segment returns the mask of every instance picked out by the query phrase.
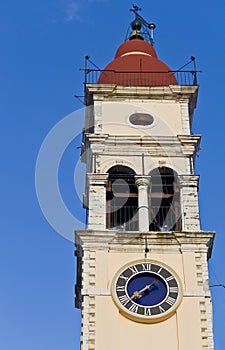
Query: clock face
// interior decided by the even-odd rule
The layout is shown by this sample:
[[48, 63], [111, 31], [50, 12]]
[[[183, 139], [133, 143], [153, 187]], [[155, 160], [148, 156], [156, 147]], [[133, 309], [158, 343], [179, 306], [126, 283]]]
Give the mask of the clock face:
[[180, 303], [182, 295], [182, 287], [179, 279], [175, 272], [163, 264], [153, 261], [145, 260], [143, 261], [137, 261], [122, 268], [115, 276], [112, 286], [112, 295], [115, 302], [125, 316], [140, 322], [151, 323], [161, 321], [171, 316]]

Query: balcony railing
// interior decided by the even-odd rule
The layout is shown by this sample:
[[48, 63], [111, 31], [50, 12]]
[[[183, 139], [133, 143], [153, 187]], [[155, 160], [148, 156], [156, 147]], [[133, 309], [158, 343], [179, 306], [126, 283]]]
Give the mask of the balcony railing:
[[150, 223], [150, 231], [178, 231], [180, 228], [180, 216], [178, 210], [174, 209], [172, 205], [170, 206], [151, 206], [150, 209], [150, 219], [149, 217]]
[[[181, 219], [178, 211], [171, 206], [151, 206], [149, 216], [149, 231], [177, 231], [181, 229]], [[123, 206], [121, 207], [112, 205], [108, 214], [108, 228], [113, 230], [132, 231], [138, 231], [138, 208], [133, 206]]]
[[110, 213], [108, 213], [109, 217], [108, 228], [111, 229], [129, 231], [137, 231], [138, 229], [138, 210], [137, 206], [119, 206], [111, 205], [110, 209]]
[[[115, 84], [125, 86], [159, 86], [178, 85], [187, 86], [198, 85], [197, 80], [197, 75], [200, 71], [193, 70], [191, 71], [173, 71], [155, 72], [143, 71], [137, 72], [125, 71], [105, 70], [89, 69], [85, 69], [85, 84], [97, 84], [95, 83], [104, 84]], [[101, 75], [101, 79], [99, 79]]]

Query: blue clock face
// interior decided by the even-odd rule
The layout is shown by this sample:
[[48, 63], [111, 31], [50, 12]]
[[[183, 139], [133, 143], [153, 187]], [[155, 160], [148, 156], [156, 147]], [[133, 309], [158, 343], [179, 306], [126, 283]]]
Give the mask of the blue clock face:
[[155, 262], [149, 261], [139, 261], [134, 264], [130, 265], [123, 269], [116, 275], [113, 290], [113, 297], [115, 302], [126, 316], [141, 322], [156, 322], [169, 317], [179, 304], [181, 300], [181, 284], [175, 274], [170, 271], [164, 266], [160, 265]]
[[129, 281], [127, 285], [127, 293], [131, 300], [139, 305], [146, 306], [151, 306], [156, 305], [162, 302], [166, 298], [168, 290], [167, 286], [165, 282], [161, 277], [156, 274], [149, 272], [143, 272], [133, 276]]

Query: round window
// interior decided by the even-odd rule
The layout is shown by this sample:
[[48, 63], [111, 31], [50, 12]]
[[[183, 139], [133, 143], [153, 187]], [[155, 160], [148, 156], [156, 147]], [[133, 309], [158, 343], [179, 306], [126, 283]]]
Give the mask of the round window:
[[141, 126], [148, 126], [153, 124], [154, 120], [153, 116], [149, 114], [145, 113], [138, 112], [133, 114], [129, 117], [130, 122], [134, 125]]

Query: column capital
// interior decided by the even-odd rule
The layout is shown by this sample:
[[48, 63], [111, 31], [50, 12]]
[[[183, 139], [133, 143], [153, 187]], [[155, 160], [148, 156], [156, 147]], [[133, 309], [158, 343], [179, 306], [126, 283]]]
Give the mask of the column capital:
[[179, 175], [179, 181], [180, 187], [198, 187], [199, 181], [199, 176], [197, 175]]
[[109, 174], [107, 173], [87, 173], [87, 178], [89, 185], [104, 186], [108, 183], [107, 182]]
[[149, 185], [150, 177], [151, 176], [143, 175], [136, 175], [135, 178], [135, 182], [138, 187], [141, 186], [147, 186]]

